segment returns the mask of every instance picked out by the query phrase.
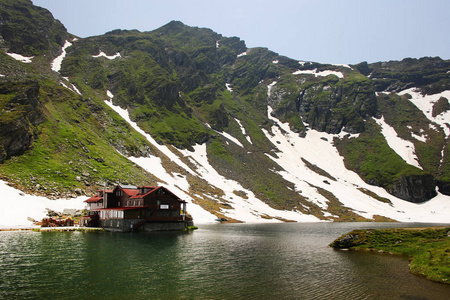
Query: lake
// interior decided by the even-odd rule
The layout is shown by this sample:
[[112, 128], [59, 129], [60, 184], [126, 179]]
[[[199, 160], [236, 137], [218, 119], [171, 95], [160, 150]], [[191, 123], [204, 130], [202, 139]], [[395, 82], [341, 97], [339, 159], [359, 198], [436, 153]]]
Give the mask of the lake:
[[[0, 299], [217, 299], [449, 299], [450, 285], [434, 283], [408, 272], [408, 260], [403, 257], [386, 254], [333, 250], [327, 245], [342, 234], [357, 228], [379, 228], [412, 226], [404, 223], [287, 223], [283, 224], [218, 224], [200, 225], [198, 230], [191, 232], [122, 233], [96, 232], [34, 232], [28, 231], [0, 232]], [[413, 224], [420, 227], [425, 224]]]

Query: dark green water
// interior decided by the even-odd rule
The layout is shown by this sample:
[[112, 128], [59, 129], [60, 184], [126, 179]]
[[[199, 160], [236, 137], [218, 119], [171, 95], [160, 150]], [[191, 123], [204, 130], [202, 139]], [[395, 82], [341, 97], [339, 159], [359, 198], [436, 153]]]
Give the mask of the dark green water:
[[355, 228], [406, 226], [406, 224], [330, 223], [307, 224], [292, 223], [286, 224], [233, 225], [229, 224], [201, 225], [199, 230], [187, 233], [176, 232], [162, 233], [110, 233], [100, 232], [84, 233], [76, 232], [54, 233], [18, 232], [0, 232], [0, 299], [6, 299], [450, 299], [450, 285], [437, 284], [408, 273], [407, 259], [386, 254], [336, 251], [326, 246], [340, 235]]

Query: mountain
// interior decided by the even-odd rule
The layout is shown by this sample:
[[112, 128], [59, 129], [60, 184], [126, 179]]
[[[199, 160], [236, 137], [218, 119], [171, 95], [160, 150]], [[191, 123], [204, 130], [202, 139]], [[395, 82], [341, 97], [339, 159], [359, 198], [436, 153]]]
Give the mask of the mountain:
[[232, 221], [318, 221], [387, 220], [420, 221], [419, 215], [444, 214], [439, 208], [450, 200], [450, 174], [448, 140], [449, 131], [450, 61], [429, 57], [369, 64], [365, 62], [355, 65], [334, 65], [294, 60], [264, 48], [247, 48], [245, 42], [236, 37], [225, 37], [206, 28], [191, 27], [175, 20], [153, 31], [114, 30], [103, 35], [80, 39], [69, 33], [47, 10], [35, 6], [28, 0], [0, 0], [0, 39], [0, 171], [3, 180], [28, 193], [55, 198], [89, 195], [103, 185], [111, 186], [118, 183], [162, 184], [189, 202], [195, 218], [226, 218]]

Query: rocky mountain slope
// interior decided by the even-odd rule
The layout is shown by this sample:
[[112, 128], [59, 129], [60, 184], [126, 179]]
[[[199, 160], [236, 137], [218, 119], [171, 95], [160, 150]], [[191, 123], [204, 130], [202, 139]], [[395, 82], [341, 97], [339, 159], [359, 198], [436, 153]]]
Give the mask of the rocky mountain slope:
[[236, 37], [225, 37], [208, 29], [187, 26], [176, 20], [151, 32], [115, 30], [100, 36], [78, 39], [67, 31], [47, 10], [33, 6], [29, 0], [0, 0], [0, 23], [0, 171], [4, 180], [26, 192], [56, 198], [90, 194], [102, 185], [111, 186], [118, 183], [162, 184], [191, 203], [192, 211], [209, 219], [225, 217], [230, 220], [245, 221], [389, 220], [414, 221], [419, 213], [430, 214], [428, 207], [447, 205], [450, 193], [450, 177], [448, 139], [449, 132], [450, 62], [437, 58], [408, 59], [373, 64], [335, 65], [299, 61], [285, 57], [264, 48], [247, 48], [245, 42]]

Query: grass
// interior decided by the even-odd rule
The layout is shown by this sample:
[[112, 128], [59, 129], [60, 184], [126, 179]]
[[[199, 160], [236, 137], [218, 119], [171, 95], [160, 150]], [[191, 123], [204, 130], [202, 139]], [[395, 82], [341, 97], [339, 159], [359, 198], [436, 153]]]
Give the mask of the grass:
[[371, 229], [365, 230], [355, 230], [342, 236], [329, 245], [334, 248], [344, 248], [366, 250], [373, 250], [404, 255], [408, 256], [411, 260], [410, 267], [410, 272], [414, 274], [423, 276], [430, 280], [450, 284], [450, 227], [439, 227], [437, 228], [423, 228], [381, 229], [375, 230]]
[[147, 142], [114, 113], [105, 114], [104, 110], [110, 109], [101, 101], [84, 99], [66, 89], [49, 82], [42, 81], [40, 85], [40, 100], [45, 116], [45, 120], [39, 127], [39, 135], [33, 143], [32, 147], [21, 156], [13, 157], [0, 166], [1, 173], [15, 183], [17, 187], [28, 192], [39, 193], [50, 195], [72, 195], [77, 188], [86, 191], [93, 190], [104, 182], [111, 184], [118, 182], [150, 183], [154, 178], [143, 170], [137, 167], [116, 151], [116, 148], [125, 154], [137, 155], [141, 151], [148, 151], [149, 147]]
[[357, 138], [345, 139], [341, 141], [336, 140], [340, 154], [344, 156], [344, 161], [347, 168], [356, 172], [362, 177], [365, 182], [383, 187], [389, 190], [399, 180], [401, 176], [418, 176], [427, 174], [428, 173], [408, 164], [393, 150], [389, 147], [384, 137], [380, 132], [380, 128], [376, 124], [371, 120], [366, 122], [366, 131], [362, 133]]

